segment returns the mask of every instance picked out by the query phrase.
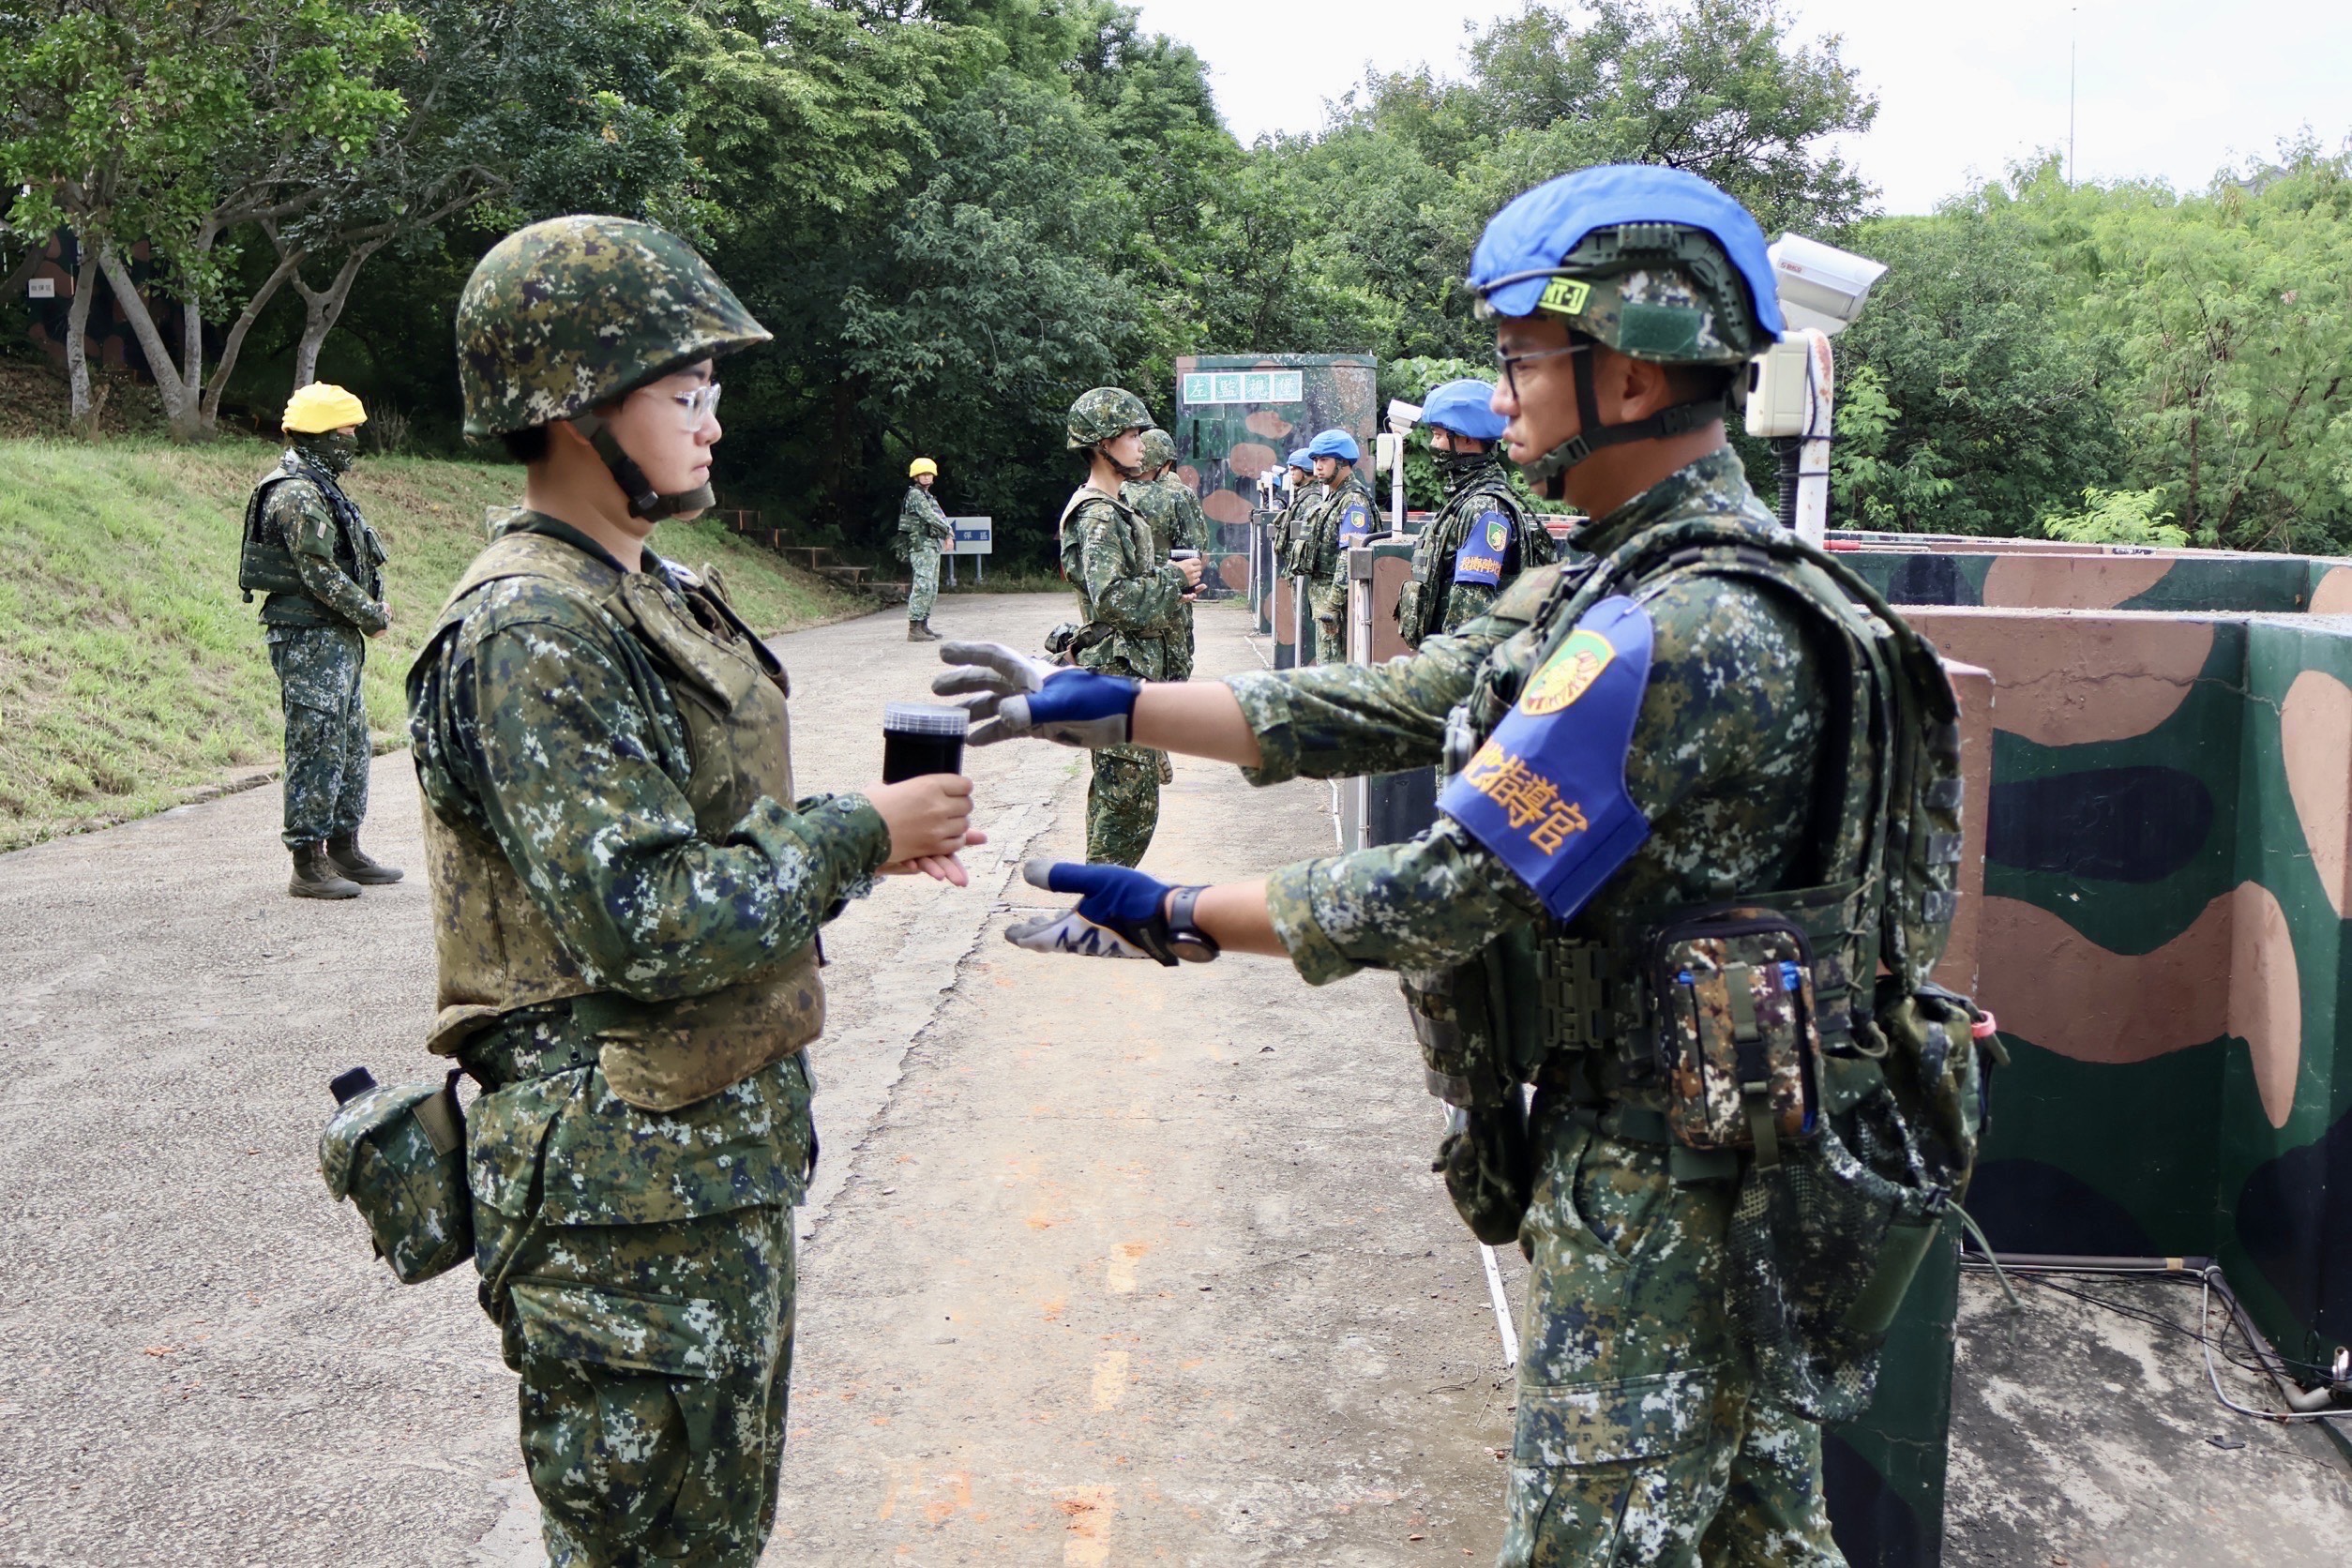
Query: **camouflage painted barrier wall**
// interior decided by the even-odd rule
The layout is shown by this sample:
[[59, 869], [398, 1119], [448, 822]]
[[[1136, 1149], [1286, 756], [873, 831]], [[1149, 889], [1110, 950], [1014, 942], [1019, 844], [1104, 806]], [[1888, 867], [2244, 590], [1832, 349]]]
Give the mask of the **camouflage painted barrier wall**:
[[1865, 553], [1856, 558], [1948, 656], [1989, 668], [1997, 688], [1980, 927], [1981, 999], [1998, 1013], [2013, 1064], [1995, 1077], [1989, 1138], [1970, 1205], [1998, 1248], [2026, 1252], [2217, 1256], [2256, 1321], [2286, 1356], [2324, 1362], [2352, 1331], [2352, 1065], [2337, 1025], [2350, 986], [2342, 923], [2352, 903], [2352, 562], [2186, 551], [2144, 554], [1983, 549]]
[[1246, 550], [1259, 475], [1279, 469], [1289, 452], [1323, 429], [1339, 428], [1352, 432], [1367, 455], [1372, 450], [1377, 400], [1377, 361], [1368, 354], [1310, 354], [1180, 355], [1177, 362], [1174, 437], [1178, 445], [1178, 473], [1201, 497], [1203, 511], [1219, 532], [1218, 574], [1229, 588], [1238, 593], [1247, 589]]

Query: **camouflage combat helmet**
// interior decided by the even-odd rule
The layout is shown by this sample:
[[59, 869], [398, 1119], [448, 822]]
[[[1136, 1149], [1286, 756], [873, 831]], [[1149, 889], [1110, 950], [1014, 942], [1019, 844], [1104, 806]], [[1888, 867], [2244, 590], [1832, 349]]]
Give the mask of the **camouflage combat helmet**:
[[1474, 256], [1470, 281], [1485, 316], [1546, 314], [1563, 318], [1571, 329], [1628, 355], [1654, 362], [1731, 366], [1744, 362], [1778, 339], [1783, 325], [1761, 231], [1739, 202], [1697, 175], [1642, 164], [1580, 170], [1522, 194], [1490, 221]]
[[457, 333], [467, 435], [488, 436], [568, 419], [686, 364], [764, 343], [771, 336], [692, 249], [676, 236], [646, 223], [611, 217], [575, 215], [533, 224], [502, 239], [476, 265], [458, 304]]
[[708, 485], [676, 496], [659, 493], [594, 410], [682, 367], [766, 342], [771, 337], [690, 246], [658, 227], [612, 216], [575, 215], [535, 223], [505, 237], [476, 264], [457, 308], [457, 337], [467, 434], [494, 436], [566, 420], [588, 438], [628, 499], [632, 516], [657, 519], [699, 511], [714, 504]]
[[[1518, 196], [1490, 220], [1474, 251], [1469, 280], [1482, 316], [1558, 317], [1576, 338], [1652, 363], [1732, 369], [1770, 346], [1784, 329], [1772, 268], [1760, 229], [1742, 206], [1721, 188], [1688, 172], [1646, 165], [1606, 165], [1559, 177]], [[1722, 419], [1732, 379], [1636, 420], [1604, 423], [1595, 393], [1591, 354], [1571, 354], [1579, 433], [1520, 467], [1542, 490], [1604, 446], [1674, 436]]]
[[1145, 430], [1141, 440], [1140, 463], [1147, 471], [1173, 463], [1177, 456], [1175, 445], [1171, 436], [1165, 430], [1154, 427]]
[[1070, 407], [1065, 418], [1067, 447], [1073, 450], [1090, 448], [1131, 430], [1152, 429], [1153, 418], [1141, 400], [1123, 387], [1096, 387], [1081, 395]]

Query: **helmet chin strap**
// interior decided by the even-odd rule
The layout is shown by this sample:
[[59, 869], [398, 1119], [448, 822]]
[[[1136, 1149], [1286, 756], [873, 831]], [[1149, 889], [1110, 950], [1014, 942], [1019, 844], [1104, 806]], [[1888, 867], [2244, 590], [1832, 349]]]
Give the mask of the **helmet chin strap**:
[[1643, 418], [1611, 425], [1602, 422], [1595, 391], [1592, 344], [1587, 344], [1571, 356], [1580, 433], [1522, 466], [1522, 473], [1545, 499], [1562, 499], [1564, 475], [1600, 449], [1631, 442], [1670, 437], [1697, 429], [1723, 417], [1724, 400], [1715, 396], [1665, 407]]
[[590, 443], [626, 498], [630, 516], [656, 521], [708, 508], [716, 504], [714, 492], [707, 483], [686, 491], [668, 494], [658, 492], [638, 463], [625, 451], [606, 422], [591, 411], [574, 416], [567, 422]]

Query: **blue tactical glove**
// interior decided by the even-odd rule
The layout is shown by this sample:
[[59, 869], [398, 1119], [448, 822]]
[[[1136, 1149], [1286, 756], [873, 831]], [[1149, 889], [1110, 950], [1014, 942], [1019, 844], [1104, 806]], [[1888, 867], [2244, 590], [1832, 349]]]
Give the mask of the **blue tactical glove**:
[[955, 697], [977, 725], [965, 737], [974, 746], [1031, 734], [1069, 746], [1094, 748], [1124, 744], [1129, 738], [1131, 717], [1141, 682], [1078, 669], [1058, 667], [998, 643], [948, 641], [939, 650], [942, 660], [957, 667], [933, 679], [934, 693]]
[[1085, 956], [1154, 959], [1164, 965], [1214, 959], [1219, 950], [1215, 942], [1193, 922], [1193, 907], [1200, 887], [1173, 888], [1140, 871], [1114, 865], [1056, 862], [1033, 858], [1023, 865], [1023, 880], [1047, 891], [1085, 895], [1069, 913], [1022, 922], [1007, 929], [1007, 940], [1031, 951], [1077, 953]]

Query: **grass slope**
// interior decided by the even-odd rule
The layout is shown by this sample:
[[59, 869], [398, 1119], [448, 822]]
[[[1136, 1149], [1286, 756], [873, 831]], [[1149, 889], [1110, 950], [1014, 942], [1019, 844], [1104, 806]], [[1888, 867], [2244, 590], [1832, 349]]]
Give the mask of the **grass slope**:
[[[281, 731], [278, 695], [255, 612], [234, 586], [245, 496], [278, 449], [245, 440], [190, 448], [141, 438], [83, 442], [0, 438], [0, 850], [165, 808], [242, 772], [277, 766]], [[482, 545], [484, 509], [519, 497], [520, 472], [511, 466], [369, 456], [349, 475], [348, 490], [386, 540], [393, 627], [369, 646], [366, 699], [380, 745], [405, 739], [401, 683], [407, 662], [459, 572]], [[868, 605], [706, 523], [671, 523], [657, 531], [654, 548], [691, 566], [717, 564], [745, 618], [771, 634], [854, 612]]]

